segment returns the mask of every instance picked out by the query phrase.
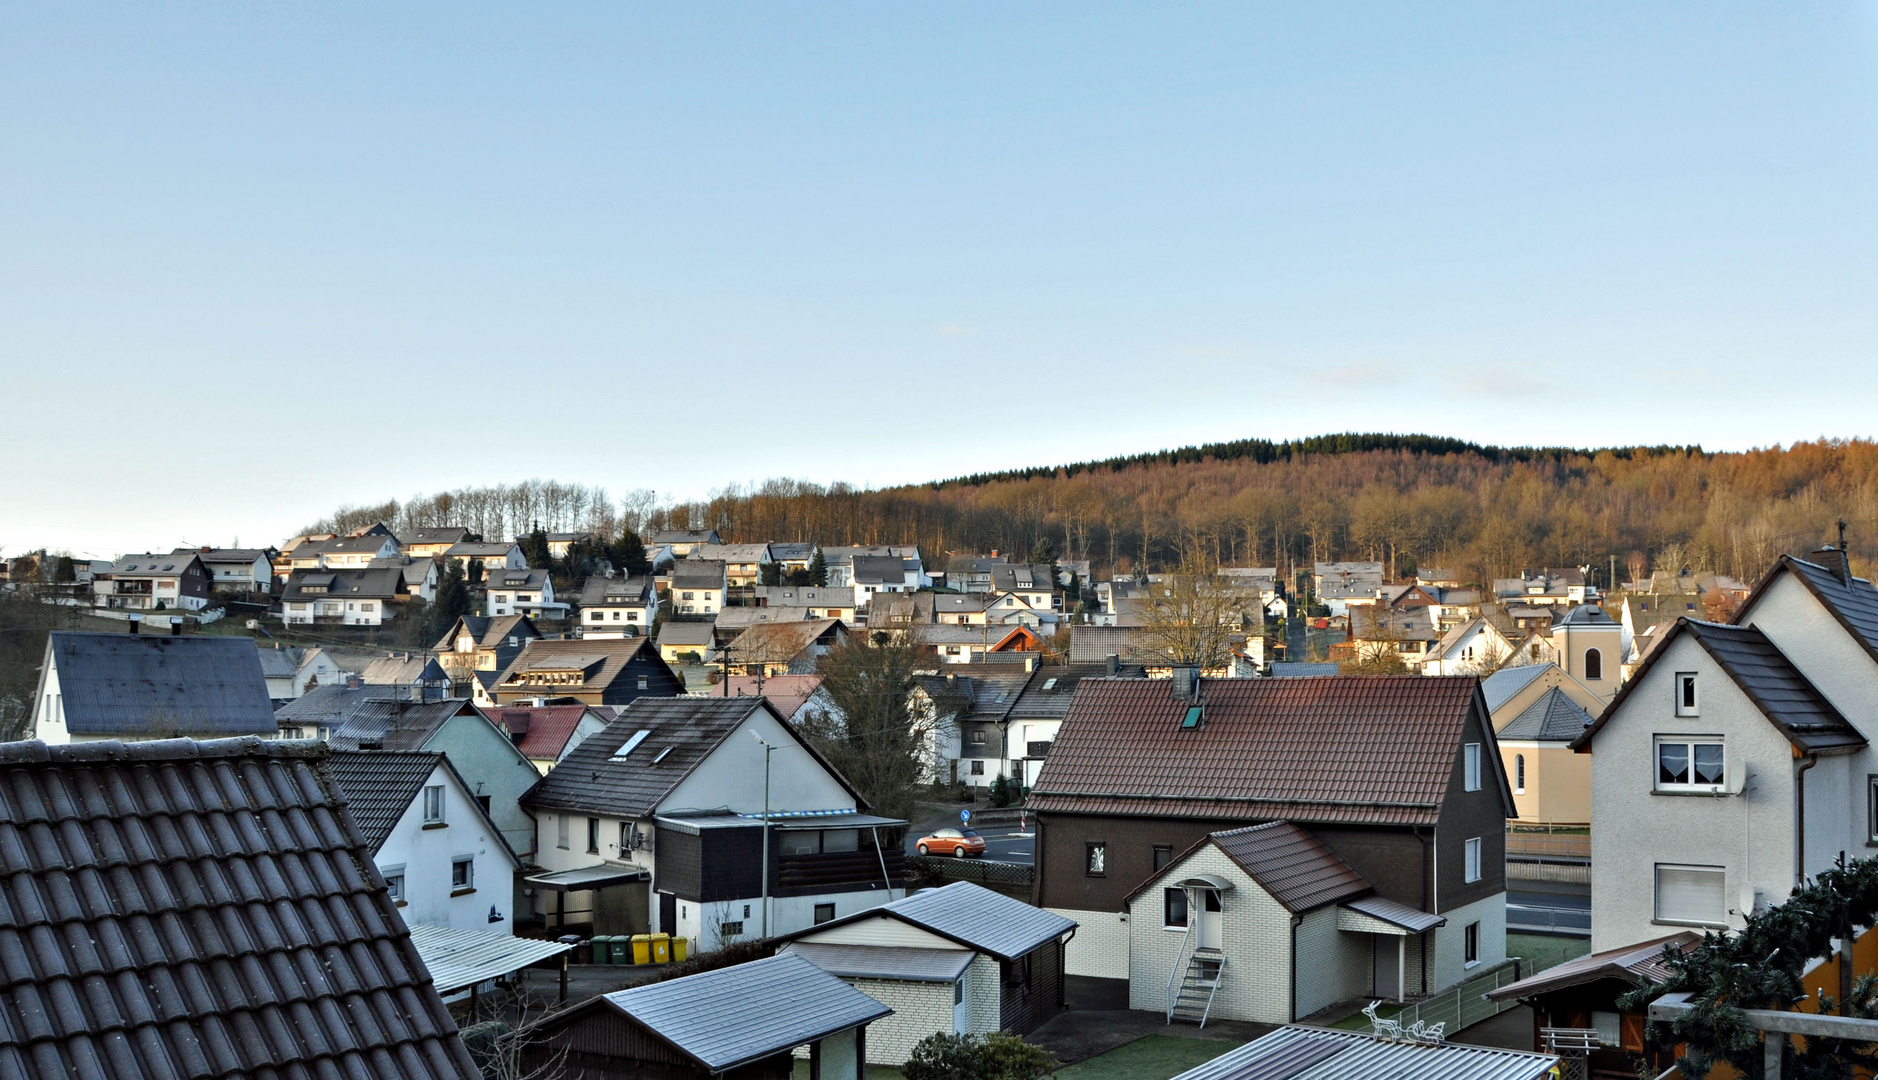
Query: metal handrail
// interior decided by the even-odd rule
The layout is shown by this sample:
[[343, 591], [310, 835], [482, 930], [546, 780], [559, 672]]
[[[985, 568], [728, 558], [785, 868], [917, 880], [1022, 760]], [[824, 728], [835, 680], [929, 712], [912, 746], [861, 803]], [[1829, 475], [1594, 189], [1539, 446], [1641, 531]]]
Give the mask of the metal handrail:
[[1192, 945], [1196, 937], [1197, 921], [1189, 904], [1188, 926], [1170, 971], [1166, 994], [1166, 1021], [1171, 1024], [1176, 1005], [1176, 987], [1183, 977], [1183, 973], [1192, 953]]

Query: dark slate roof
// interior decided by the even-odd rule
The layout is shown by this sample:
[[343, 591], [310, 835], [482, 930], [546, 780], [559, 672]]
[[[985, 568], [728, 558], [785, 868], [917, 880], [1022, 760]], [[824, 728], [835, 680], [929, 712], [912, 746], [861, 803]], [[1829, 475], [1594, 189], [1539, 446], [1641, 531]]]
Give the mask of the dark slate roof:
[[1372, 886], [1310, 833], [1288, 822], [1273, 822], [1262, 825], [1214, 833], [1211, 840], [1289, 910], [1301, 913], [1369, 892]]
[[1683, 633], [1691, 634], [1773, 725], [1802, 753], [1848, 752], [1866, 745], [1866, 739], [1757, 627], [1726, 625], [1684, 618], [1678, 620], [1602, 715], [1573, 742], [1574, 748], [1583, 748], [1610, 719], [1659, 660], [1667, 654], [1671, 639]]
[[[1843, 583], [1829, 569], [1817, 563], [1784, 555], [1769, 581], [1783, 568], [1790, 570], [1826, 605], [1869, 653], [1878, 659], [1878, 589], [1867, 579], [1852, 577]], [[1753, 606], [1754, 596], [1740, 607], [1744, 615]]]
[[624, 675], [643, 649], [653, 654], [656, 666], [663, 669], [663, 661], [658, 661], [646, 638], [614, 639], [530, 639], [503, 673], [503, 679], [496, 688], [527, 688], [526, 674], [532, 671], [563, 671], [577, 668], [583, 672], [583, 683], [573, 687], [543, 685], [542, 693], [547, 694], [594, 691], [603, 691]]
[[441, 752], [343, 750], [332, 753], [330, 767], [360, 832], [374, 851], [384, 842], [411, 805], [444, 756]]
[[[281, 594], [284, 600], [310, 602], [325, 599], [389, 599], [403, 595], [404, 579], [402, 566], [385, 567], [306, 569], [293, 571]], [[318, 591], [305, 591], [308, 584], [315, 586]]]
[[367, 686], [356, 689], [339, 686], [321, 686], [282, 707], [275, 715], [280, 722], [305, 725], [328, 725], [334, 749], [356, 749], [362, 744], [378, 744], [378, 748], [414, 750], [422, 748], [450, 718], [476, 711], [468, 698], [446, 698], [419, 703], [408, 700], [409, 688], [388, 686]]
[[1585, 604], [1573, 608], [1561, 619], [1555, 625], [1578, 627], [1594, 627], [1603, 626], [1608, 627], [1618, 625], [1600, 606], [1593, 604]]
[[74, 1077], [263, 1077], [292, 1080], [355, 1075], [470, 1080], [479, 1076], [372, 864], [370, 851], [333, 787], [319, 744], [247, 738], [49, 746], [35, 741], [0, 745], [0, 1076], [33, 1080]]
[[1071, 634], [1069, 659], [1071, 663], [1101, 663], [1110, 655], [1117, 655], [1125, 661], [1152, 661], [1167, 662], [1165, 652], [1156, 648], [1143, 631], [1137, 628], [1084, 625], [1074, 627]]
[[1204, 717], [1197, 730], [1180, 728], [1191, 702], [1174, 697], [1170, 680], [1084, 679], [1026, 804], [1035, 811], [1389, 824], [1433, 824], [1437, 819], [1478, 692], [1473, 677], [1326, 676], [1317, 678], [1200, 680]]
[[[757, 708], [773, 708], [761, 697], [640, 697], [624, 708], [617, 719], [570, 751], [551, 772], [522, 797], [523, 805], [586, 810], [622, 816], [651, 816], [666, 796]], [[641, 730], [650, 733], [621, 761], [613, 755]], [[811, 749], [811, 756], [852, 793], [852, 787]], [[855, 793], [856, 808], [865, 809], [866, 803]], [[654, 765], [654, 759], [669, 748], [669, 752]]]
[[712, 1072], [719, 1072], [884, 1018], [893, 1010], [799, 956], [784, 954], [673, 980], [630, 988], [604, 996], [605, 1002], [647, 1027]]
[[542, 637], [539, 632], [524, 614], [494, 617], [480, 616], [463, 616], [432, 648], [434, 652], [453, 652], [459, 627], [468, 631], [480, 647], [494, 649], [505, 645], [509, 636], [519, 636], [523, 642]]
[[1548, 668], [1555, 665], [1533, 664], [1516, 667], [1503, 668], [1482, 679], [1481, 688], [1489, 711], [1493, 712], [1545, 673]]
[[1556, 687], [1547, 691], [1498, 732], [1498, 738], [1502, 740], [1526, 740], [1567, 742], [1578, 737], [1593, 722], [1591, 715]]
[[[1013, 704], [1008, 714], [1011, 719], [1041, 719], [1060, 718], [1066, 715], [1075, 689], [1084, 678], [1104, 677], [1108, 674], [1105, 662], [1077, 664], [1040, 666], [1033, 671], [1021, 694]], [[1134, 667], [1123, 673], [1136, 675], [1143, 674], [1140, 668]]]
[[244, 637], [143, 635], [58, 631], [49, 634], [48, 656], [56, 665], [69, 733], [90, 736], [167, 734], [172, 735], [221, 736], [276, 733], [277, 727], [259, 657], [252, 640]]
[[905, 580], [905, 561], [899, 557], [858, 555], [852, 559], [852, 578], [857, 583], [883, 583], [902, 584]]

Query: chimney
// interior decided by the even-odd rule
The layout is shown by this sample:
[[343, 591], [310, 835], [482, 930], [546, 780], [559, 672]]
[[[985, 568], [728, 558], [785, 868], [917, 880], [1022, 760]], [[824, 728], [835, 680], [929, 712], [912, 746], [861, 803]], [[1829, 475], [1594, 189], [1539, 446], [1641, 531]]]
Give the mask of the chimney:
[[1851, 579], [1848, 555], [1843, 548], [1829, 545], [1811, 553], [1809, 557], [1811, 561], [1825, 568], [1843, 585], [1849, 585]]
[[353, 690], [357, 690], [362, 688], [364, 684], [362, 678], [358, 675], [348, 675], [346, 681], [346, 688]]
[[139, 635], [142, 616], [135, 613], [128, 615], [129, 634], [134, 635]]
[[1110, 676], [1115, 676], [1119, 674], [1119, 656], [1116, 654], [1110, 654], [1105, 658], [1106, 674]]
[[991, 549], [990, 556], [994, 560], [998, 558], [1000, 554], [999, 549], [993, 548], [995, 549]]
[[1186, 701], [1194, 701], [1199, 679], [1197, 669], [1190, 666], [1177, 666], [1172, 669], [1172, 694], [1174, 698]]
[[169, 620], [170, 628], [169, 627], [170, 636], [180, 636], [183, 631], [184, 618], [177, 616], [171, 616]]

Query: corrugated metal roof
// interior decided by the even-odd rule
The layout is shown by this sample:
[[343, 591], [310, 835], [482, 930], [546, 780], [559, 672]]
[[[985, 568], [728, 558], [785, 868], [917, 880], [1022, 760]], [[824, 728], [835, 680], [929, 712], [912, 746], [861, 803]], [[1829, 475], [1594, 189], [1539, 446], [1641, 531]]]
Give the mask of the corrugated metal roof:
[[512, 973], [544, 959], [570, 950], [572, 946], [558, 942], [516, 937], [510, 934], [435, 926], [418, 925], [409, 928], [411, 940], [440, 994], [447, 993]]
[[52, 747], [30, 741], [0, 747], [0, 926], [0, 1077], [99, 1077], [376, 1076], [473, 1080], [480, 1077], [371, 863], [371, 853], [333, 788], [321, 744], [248, 738], [207, 741], [104, 742]]
[[444, 756], [441, 752], [340, 750], [333, 753], [330, 764], [331, 773], [344, 795], [352, 816], [374, 851], [381, 845], [411, 805]]
[[1199, 682], [1205, 717], [1197, 729], [1182, 729], [1181, 721], [1193, 702], [1175, 697], [1169, 680], [1084, 679], [1026, 805], [1040, 811], [1411, 824], [1434, 824], [1449, 784], [1474, 702], [1477, 682], [1473, 677], [1328, 676], [1302, 679], [1210, 679]]
[[649, 879], [650, 873], [646, 868], [609, 864], [603, 864], [527, 876], [524, 880], [532, 885], [557, 891], [584, 891], [611, 885]]
[[1584, 732], [1592, 722], [1591, 715], [1556, 687], [1542, 695], [1498, 732], [1498, 738], [1502, 740], [1530, 740], [1568, 742]]
[[919, 892], [862, 914], [869, 915], [884, 912], [1003, 959], [1016, 959], [1076, 928], [1077, 922], [968, 882], [956, 882], [943, 887]]
[[659, 983], [630, 988], [605, 995], [605, 1001], [652, 1030], [713, 1071], [721, 1071], [890, 1016], [893, 1010], [802, 958], [786, 954]]
[[257, 650], [250, 638], [184, 635], [178, 636], [55, 631], [49, 635], [47, 656], [56, 664], [67, 727], [71, 734], [93, 736], [195, 736], [274, 735], [278, 729]]
[[1379, 896], [1370, 896], [1345, 901], [1342, 906], [1413, 932], [1418, 933], [1444, 925], [1447, 921], [1446, 917], [1425, 912]]
[[954, 982], [963, 974], [976, 954], [969, 949], [933, 949], [909, 947], [819, 943], [797, 941], [787, 944], [782, 951], [799, 955], [831, 974], [839, 977], [928, 982]]
[[1272, 664], [1272, 677], [1279, 678], [1316, 677], [1342, 674], [1340, 666], [1331, 662], [1279, 661]]
[[1356, 1078], [1415, 1080], [1542, 1080], [1558, 1062], [1557, 1056], [1470, 1045], [1387, 1041], [1362, 1033], [1288, 1025], [1177, 1076], [1172, 1080], [1350, 1080]]

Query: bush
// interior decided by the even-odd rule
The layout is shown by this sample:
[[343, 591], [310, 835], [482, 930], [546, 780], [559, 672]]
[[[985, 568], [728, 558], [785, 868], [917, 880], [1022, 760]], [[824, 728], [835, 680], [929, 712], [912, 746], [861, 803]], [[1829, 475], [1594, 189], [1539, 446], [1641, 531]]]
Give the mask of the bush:
[[918, 1042], [902, 1071], [907, 1080], [1034, 1080], [1054, 1073], [1058, 1063], [1043, 1049], [1026, 1043], [1016, 1036], [1001, 1032], [985, 1036], [937, 1033]]
[[990, 787], [990, 796], [994, 807], [1004, 808], [1010, 804], [1010, 785], [1006, 776], [1001, 773], [995, 777]]

